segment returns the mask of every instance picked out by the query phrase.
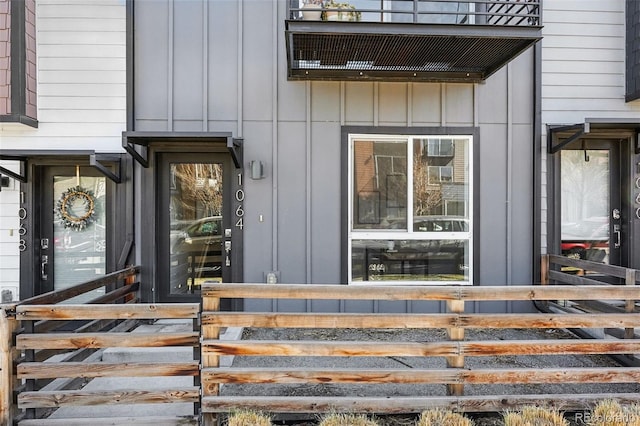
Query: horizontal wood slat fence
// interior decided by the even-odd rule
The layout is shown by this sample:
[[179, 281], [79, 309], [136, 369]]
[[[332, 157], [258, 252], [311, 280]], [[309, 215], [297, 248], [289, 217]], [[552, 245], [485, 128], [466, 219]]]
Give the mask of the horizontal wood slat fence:
[[[640, 402], [639, 392], [573, 394], [542, 391], [530, 394], [469, 394], [468, 389], [477, 384], [531, 385], [534, 392], [542, 385], [565, 384], [640, 383], [640, 366], [634, 364], [640, 351], [638, 300], [640, 296], [637, 271], [554, 256], [543, 257], [543, 285], [499, 286], [390, 286], [263, 284], [203, 284], [201, 304], [142, 304], [138, 298], [137, 266], [68, 289], [39, 296], [0, 309], [0, 424], [12, 425], [102, 425], [106, 424], [157, 425], [215, 425], [222, 414], [238, 408], [258, 409], [273, 413], [359, 412], [385, 414], [416, 412], [437, 407], [466, 412], [490, 412], [540, 403], [568, 410], [589, 408], [602, 399], [614, 398], [622, 403]], [[443, 313], [263, 312], [220, 312], [220, 301], [227, 298], [280, 300], [285, 299], [336, 301], [358, 300], [440, 302], [447, 306]], [[266, 396], [258, 391], [233, 395], [222, 387], [241, 384], [257, 390], [264, 385], [359, 385], [373, 387], [390, 384], [432, 386], [443, 391], [390, 397], [325, 395], [321, 396]], [[165, 404], [180, 402], [193, 404], [193, 416], [62, 418], [64, 407], [124, 404]], [[473, 361], [489, 357], [498, 359], [523, 355], [610, 355], [627, 362], [618, 366], [563, 367], [552, 365], [524, 368], [515, 364], [486, 368]], [[103, 362], [101, 351], [111, 348], [193, 347], [193, 360], [181, 362]], [[152, 388], [98, 389], [83, 386], [96, 377], [188, 377], [193, 385]], [[476, 332], [496, 333], [504, 329], [568, 329], [599, 334], [600, 339], [532, 338], [509, 340], [470, 338]], [[229, 327], [305, 330], [304, 338], [220, 340], [221, 329]], [[352, 367], [339, 362], [339, 357], [349, 360], [361, 357], [399, 359], [441, 360], [441, 367], [373, 366]], [[532, 301], [543, 313], [476, 313], [476, 302]], [[251, 357], [328, 357], [337, 363], [312, 363], [308, 366], [258, 367], [250, 362]], [[140, 325], [163, 318], [192, 320], [192, 331], [157, 333], [131, 331]], [[390, 341], [387, 337], [411, 329], [430, 332], [436, 340]], [[220, 367], [221, 355], [247, 357], [247, 366]], [[330, 340], [318, 329], [343, 330], [348, 337]], [[375, 340], [356, 337], [370, 331]], [[85, 303], [72, 303], [78, 296], [85, 297]], [[101, 287], [105, 294], [88, 297]]]
[[[131, 267], [64, 290], [47, 293], [3, 308], [0, 320], [2, 335], [2, 371], [11, 374], [3, 374], [1, 414], [0, 423], [4, 425], [100, 425], [104, 424], [151, 425], [197, 425], [200, 395], [199, 380], [199, 304], [141, 304], [139, 298], [138, 267]], [[64, 407], [91, 406], [119, 404], [161, 404], [187, 401], [194, 406], [193, 416], [180, 418], [167, 416], [108, 418], [65, 418]], [[102, 361], [102, 355], [107, 348], [122, 348], [181, 347], [193, 347], [193, 358], [192, 362], [144, 362], [110, 363]], [[164, 376], [188, 376], [193, 385], [150, 389], [133, 387], [122, 389], [91, 389], [84, 386], [94, 378], [135, 377], [159, 377]], [[159, 319], [187, 319], [192, 321], [194, 331], [178, 333], [158, 333], [130, 332], [141, 325]]]
[[[586, 409], [603, 398], [614, 398], [623, 403], [640, 401], [639, 393], [464, 395], [465, 386], [480, 384], [550, 384], [640, 383], [640, 368], [631, 366], [595, 367], [483, 368], [472, 367], [470, 357], [502, 357], [524, 355], [622, 355], [639, 354], [640, 338], [596, 340], [545, 339], [473, 341], [465, 340], [465, 331], [476, 329], [609, 329], [628, 330], [640, 326], [640, 314], [635, 306], [640, 296], [640, 287], [635, 286], [635, 271], [552, 256], [546, 256], [543, 263], [544, 286], [450, 286], [426, 287], [317, 285], [205, 284], [202, 289], [204, 311], [202, 315], [202, 411], [208, 415], [206, 424], [213, 424], [216, 414], [239, 408], [261, 409], [268, 412], [309, 413], [340, 411], [385, 414], [415, 412], [437, 407], [470, 412], [498, 411], [530, 404], [544, 404], [565, 410]], [[283, 312], [223, 312], [216, 310], [222, 298], [329, 300], [440, 301], [446, 303], [447, 312], [435, 314], [411, 313]], [[221, 327], [288, 329], [443, 329], [447, 331], [445, 340], [431, 342], [368, 340], [331, 341], [309, 338], [302, 340], [260, 340], [222, 341], [217, 338]], [[222, 384], [328, 384], [437, 384], [446, 388], [445, 395], [424, 395], [384, 397], [365, 396], [265, 396], [258, 390], [252, 395], [227, 395], [219, 390]], [[420, 368], [296, 367], [219, 367], [218, 357], [224, 355], [282, 357], [445, 357], [447, 368]], [[497, 314], [467, 313], [473, 302], [502, 301], [531, 301], [547, 308], [561, 300], [596, 301], [627, 306], [623, 311], [586, 312], [578, 310], [523, 314]], [[572, 267], [625, 278], [628, 285], [612, 285], [590, 277], [560, 270], [565, 263]]]

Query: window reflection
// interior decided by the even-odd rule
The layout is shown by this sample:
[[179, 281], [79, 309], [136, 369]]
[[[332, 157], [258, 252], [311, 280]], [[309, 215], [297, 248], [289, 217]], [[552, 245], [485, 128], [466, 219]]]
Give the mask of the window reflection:
[[354, 191], [357, 195], [353, 200], [353, 210], [355, 214], [353, 225], [355, 229], [406, 229], [407, 186], [407, 141], [357, 141], [354, 145]]
[[469, 214], [471, 210], [470, 184], [470, 136], [413, 136], [392, 140], [393, 136], [379, 137], [372, 136], [352, 139], [352, 184], [351, 281], [435, 282], [470, 283], [472, 235]]
[[170, 254], [171, 294], [198, 292], [202, 283], [206, 281], [221, 281], [222, 237], [223, 169], [221, 164], [177, 163], [170, 166], [170, 184], [171, 190], [170, 207]]
[[352, 281], [445, 281], [468, 282], [469, 278], [468, 268], [469, 244], [468, 240], [435, 240], [353, 240], [352, 245]]

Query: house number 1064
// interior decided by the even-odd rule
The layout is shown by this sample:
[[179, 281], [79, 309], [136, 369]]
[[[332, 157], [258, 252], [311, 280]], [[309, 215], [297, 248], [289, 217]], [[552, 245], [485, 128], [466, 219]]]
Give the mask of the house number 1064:
[[240, 188], [235, 193], [235, 200], [238, 204], [235, 210], [236, 221], [235, 226], [240, 229], [243, 229], [244, 226], [243, 219], [244, 214], [243, 203], [245, 196], [244, 190], [241, 188], [243, 181], [242, 177], [242, 173], [238, 173], [238, 185]]

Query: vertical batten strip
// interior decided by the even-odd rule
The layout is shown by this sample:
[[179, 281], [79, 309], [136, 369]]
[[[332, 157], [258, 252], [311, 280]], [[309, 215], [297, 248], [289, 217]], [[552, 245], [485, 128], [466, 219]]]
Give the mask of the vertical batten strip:
[[[312, 185], [311, 181], [312, 171], [312, 156], [311, 133], [311, 101], [312, 91], [311, 89], [312, 83], [308, 80], [305, 85], [306, 99], [305, 132], [305, 147], [306, 155], [305, 164], [306, 168], [305, 179], [306, 194], [305, 207], [306, 221], [305, 219], [306, 237], [306, 284], [312, 283], [312, 193]], [[311, 301], [307, 299], [307, 309], [311, 309]]]
[[168, 39], [167, 44], [168, 44], [167, 67], [167, 131], [173, 131], [173, 92], [174, 86], [173, 82], [174, 76], [174, 0], [169, 0], [168, 7]]
[[[505, 232], [506, 238], [505, 245], [506, 243], [506, 283], [512, 283], [513, 274], [512, 261], [513, 263], [512, 246], [512, 235], [513, 219], [512, 215], [513, 209], [512, 203], [513, 179], [513, 93], [513, 67], [510, 62], [506, 67], [507, 75], [507, 86], [506, 90], [507, 94], [507, 118], [506, 151], [507, 155], [506, 166], [506, 201], [505, 205], [506, 211], [506, 228]], [[513, 301], [507, 301], [506, 308], [509, 313], [513, 312]]]
[[209, 48], [209, 29], [208, 25], [209, 13], [208, 0], [202, 0], [202, 24], [203, 28], [202, 37], [202, 82], [203, 86], [202, 95], [202, 132], [209, 132], [208, 114], [209, 86], [208, 84], [209, 78], [208, 79], [209, 65], [209, 56], [208, 52]]

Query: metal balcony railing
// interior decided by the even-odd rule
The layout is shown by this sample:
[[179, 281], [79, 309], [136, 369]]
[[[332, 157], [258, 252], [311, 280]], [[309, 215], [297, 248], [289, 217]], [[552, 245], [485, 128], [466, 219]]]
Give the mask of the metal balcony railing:
[[328, 0], [289, 0], [288, 4], [289, 10], [288, 16], [290, 20], [356, 21], [382, 23], [446, 24], [473, 25], [515, 26], [541, 26], [541, 0], [382, 0], [360, 0], [336, 1], [332, 2]]

